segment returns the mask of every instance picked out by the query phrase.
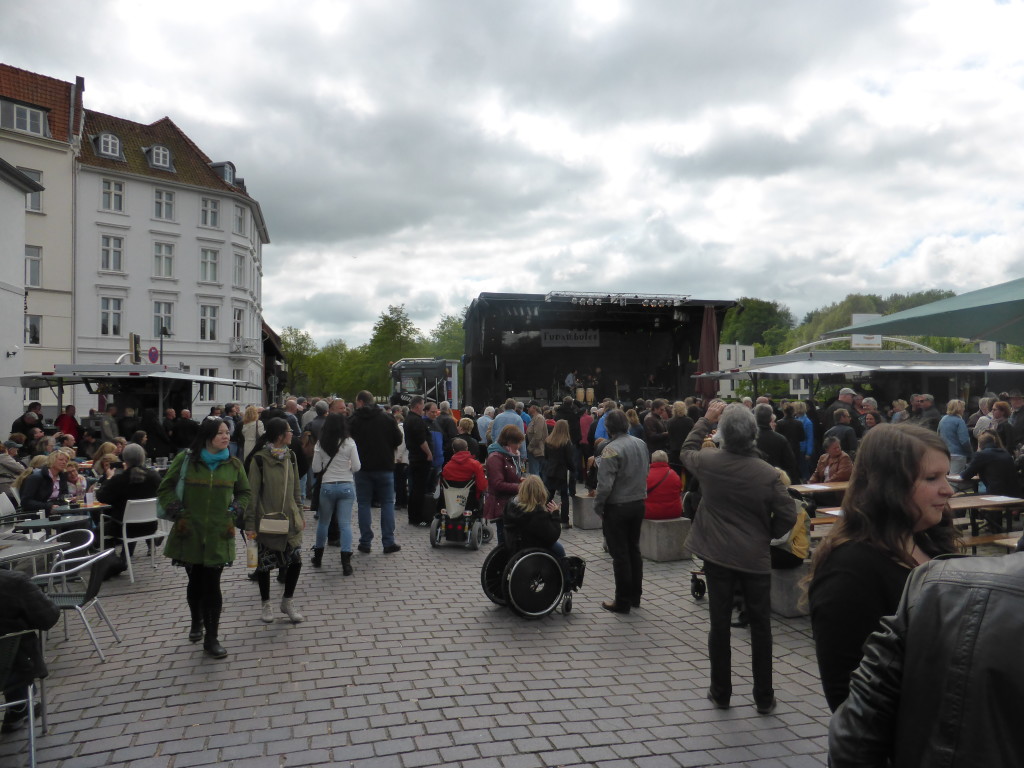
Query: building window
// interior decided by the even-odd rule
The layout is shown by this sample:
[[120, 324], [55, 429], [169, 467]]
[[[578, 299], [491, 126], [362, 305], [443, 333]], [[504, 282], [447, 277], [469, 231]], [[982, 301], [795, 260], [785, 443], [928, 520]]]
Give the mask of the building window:
[[174, 218], [174, 192], [165, 190], [156, 189], [154, 199], [154, 218], [172, 221]]
[[732, 357], [731, 354], [732, 350], [730, 349], [726, 349], [725, 352], [725, 357], [726, 361], [731, 361]]
[[109, 133], [102, 133], [98, 140], [98, 151], [101, 155], [117, 159], [122, 159], [120, 141], [118, 137]]
[[123, 300], [119, 298], [105, 297], [101, 297], [100, 301], [101, 305], [100, 332], [101, 336], [121, 336], [121, 328]]
[[233, 318], [232, 335], [236, 338], [243, 338], [244, 310], [240, 308], [233, 308]]
[[[216, 402], [216, 384], [212, 382], [201, 382], [199, 386], [199, 399], [208, 402]], [[217, 376], [217, 368], [200, 368], [200, 376], [209, 377], [213, 378]]]
[[154, 304], [154, 325], [153, 336], [158, 339], [163, 335], [170, 335], [173, 328], [172, 324], [173, 320], [173, 306], [172, 302], [155, 301]]
[[25, 245], [25, 283], [26, 287], [41, 287], [41, 268], [42, 250], [41, 246]]
[[46, 123], [44, 114], [41, 110], [21, 105], [14, 105], [14, 128], [17, 130], [41, 136], [46, 135], [45, 127]]
[[219, 228], [219, 200], [208, 198], [202, 198], [201, 209], [201, 225], [206, 227]]
[[123, 182], [107, 179], [102, 180], [102, 208], [109, 211], [124, 212], [124, 186]]
[[234, 228], [234, 232], [241, 235], [245, 235], [245, 208], [239, 205], [235, 205]]
[[245, 255], [240, 253], [234, 253], [234, 264], [233, 285], [237, 287], [245, 288]]
[[[26, 194], [26, 210], [34, 212], [42, 212], [42, 192], [30, 192]], [[35, 170], [23, 168], [17, 169], [26, 176], [38, 183], [42, 183], [42, 172]]]
[[219, 253], [217, 250], [201, 248], [200, 273], [200, 281], [205, 282], [217, 282], [218, 276], [218, 263]]
[[41, 344], [41, 323], [42, 317], [39, 315], [25, 315], [25, 326], [24, 343], [27, 345], [37, 346]]
[[223, 177], [224, 181], [231, 185], [235, 185], [235, 177], [234, 170], [233, 166], [229, 164], [225, 164], [223, 168]]
[[101, 270], [119, 272], [123, 272], [123, 238], [113, 236], [103, 235], [101, 238]]
[[162, 243], [158, 242], [154, 244], [154, 276], [168, 278], [173, 276], [174, 245], [170, 243]]
[[200, 305], [200, 339], [208, 341], [217, 341], [217, 329], [218, 307], [214, 305]]
[[171, 156], [168, 148], [162, 145], [158, 145], [151, 148], [150, 153], [151, 165], [162, 168], [170, 168], [171, 162]]
[[[240, 401], [242, 398], [242, 388], [238, 385], [232, 385], [232, 401]], [[237, 381], [244, 381], [244, 370], [236, 368], [232, 370], [232, 378]]]

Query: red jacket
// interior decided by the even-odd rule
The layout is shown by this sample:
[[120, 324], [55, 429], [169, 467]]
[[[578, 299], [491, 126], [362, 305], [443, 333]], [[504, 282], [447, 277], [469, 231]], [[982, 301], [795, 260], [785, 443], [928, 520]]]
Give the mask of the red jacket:
[[487, 490], [487, 481], [482, 464], [471, 455], [468, 450], [456, 452], [442, 470], [442, 477], [446, 480], [456, 483], [463, 483], [471, 479], [475, 479], [475, 491], [480, 494]]
[[645, 502], [645, 519], [670, 519], [682, 516], [681, 491], [682, 487], [680, 477], [666, 462], [652, 462], [647, 477], [647, 496]]

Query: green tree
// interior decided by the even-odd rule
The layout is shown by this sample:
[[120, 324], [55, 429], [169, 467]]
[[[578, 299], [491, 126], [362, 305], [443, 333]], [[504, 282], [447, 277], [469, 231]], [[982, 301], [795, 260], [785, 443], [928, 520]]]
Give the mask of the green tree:
[[465, 331], [463, 325], [468, 307], [464, 307], [458, 315], [443, 314], [437, 326], [430, 333], [427, 351], [428, 356], [459, 360], [465, 351]]
[[288, 366], [288, 377], [287, 388], [293, 392], [305, 392], [309, 386], [309, 371], [311, 358], [316, 354], [317, 348], [309, 332], [291, 326], [287, 326], [282, 329], [280, 335], [283, 355]]
[[789, 330], [795, 323], [790, 310], [778, 302], [747, 297], [739, 298], [739, 304], [727, 311], [721, 332], [722, 343], [738, 342], [745, 345], [766, 344], [765, 333], [775, 329]]

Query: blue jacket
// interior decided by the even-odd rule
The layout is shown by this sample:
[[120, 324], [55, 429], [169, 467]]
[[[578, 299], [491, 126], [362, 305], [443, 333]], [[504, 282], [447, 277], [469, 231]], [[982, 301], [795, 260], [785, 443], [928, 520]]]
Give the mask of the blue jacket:
[[966, 424], [962, 418], [948, 413], [940, 419], [937, 431], [949, 449], [951, 454], [971, 458], [973, 453]]

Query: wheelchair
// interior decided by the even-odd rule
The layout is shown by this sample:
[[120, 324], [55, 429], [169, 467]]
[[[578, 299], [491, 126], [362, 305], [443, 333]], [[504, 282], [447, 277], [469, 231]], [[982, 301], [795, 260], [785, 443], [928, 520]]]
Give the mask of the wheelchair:
[[444, 507], [435, 516], [430, 525], [430, 544], [435, 548], [447, 543], [457, 544], [475, 551], [492, 539], [493, 530], [482, 516], [479, 507], [479, 500], [473, 498], [474, 481], [470, 480], [463, 486], [450, 485], [442, 479], [441, 488], [444, 498]]
[[520, 616], [531, 619], [543, 618], [560, 606], [564, 615], [572, 611], [572, 593], [582, 587], [586, 562], [578, 557], [568, 557], [561, 561], [546, 548], [525, 548], [514, 553], [504, 546], [499, 546], [489, 553], [482, 566], [481, 582], [484, 593], [495, 604], [508, 606]]

